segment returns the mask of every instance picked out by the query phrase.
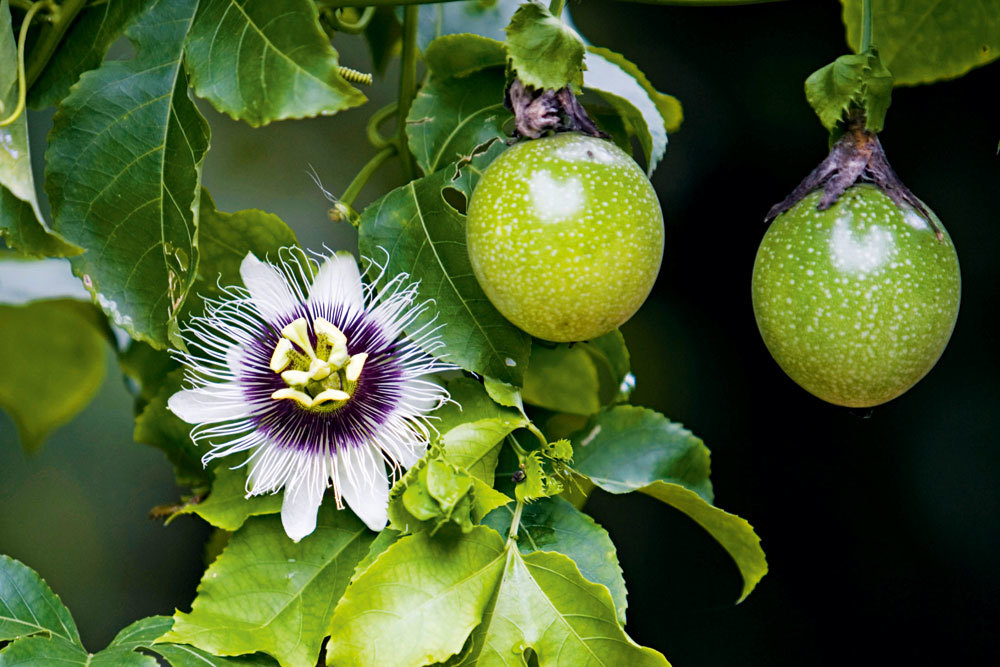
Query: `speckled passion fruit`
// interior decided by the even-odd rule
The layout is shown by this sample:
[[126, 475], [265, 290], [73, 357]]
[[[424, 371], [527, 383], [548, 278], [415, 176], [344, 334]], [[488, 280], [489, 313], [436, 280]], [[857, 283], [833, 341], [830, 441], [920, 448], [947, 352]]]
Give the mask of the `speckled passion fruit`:
[[645, 174], [629, 155], [608, 141], [572, 132], [516, 144], [500, 155], [483, 174], [470, 199], [467, 214], [467, 245], [474, 273], [491, 302], [508, 320], [535, 337], [558, 342], [587, 340], [607, 333], [629, 319], [648, 296], [659, 270], [663, 248], [663, 219], [657, 197]]
[[828, 210], [820, 211], [816, 207], [822, 192], [814, 191], [775, 219], [762, 240], [755, 262], [752, 283], [753, 306], [760, 332], [774, 359], [795, 382], [824, 401], [850, 407], [868, 407], [884, 403], [907, 391], [929, 371], [943, 352], [956, 322], [960, 298], [960, 273], [955, 247], [935, 216], [944, 237], [940, 242], [927, 221], [911, 208], [897, 206], [885, 193], [869, 184], [850, 187]]

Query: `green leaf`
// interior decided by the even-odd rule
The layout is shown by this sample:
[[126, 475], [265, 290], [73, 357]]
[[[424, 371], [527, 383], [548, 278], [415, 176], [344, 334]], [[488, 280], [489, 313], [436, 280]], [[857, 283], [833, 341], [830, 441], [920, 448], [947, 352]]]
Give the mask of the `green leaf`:
[[117, 635], [108, 648], [95, 656], [95, 660], [103, 657], [112, 658], [115, 651], [120, 655], [123, 650], [134, 651], [138, 649], [159, 654], [173, 667], [270, 667], [277, 664], [270, 658], [260, 654], [232, 658], [218, 657], [191, 646], [179, 644], [153, 644], [156, 640], [170, 630], [174, 622], [173, 618], [165, 616], [152, 616], [135, 622], [124, 629]]
[[473, 495], [472, 520], [477, 523], [482, 521], [491, 512], [512, 502], [512, 498], [488, 485], [478, 478], [472, 478], [473, 484]]
[[236, 655], [258, 651], [266, 652], [283, 664], [315, 664], [334, 607], [342, 595], [357, 562], [363, 558], [375, 536], [350, 512], [337, 510], [328, 502], [320, 507], [316, 531], [297, 544], [286, 538], [279, 516], [251, 518], [233, 535], [223, 554], [206, 570], [190, 613], [175, 613], [175, 627], [159, 641], [190, 644], [216, 655]]
[[190, 436], [192, 426], [183, 421], [167, 408], [167, 403], [170, 397], [182, 388], [185, 370], [177, 367], [165, 377], [155, 393], [137, 416], [133, 437], [136, 442], [154, 447], [162, 451], [174, 467], [178, 485], [190, 488], [196, 492], [203, 492], [211, 484], [212, 476], [202, 465], [202, 455]]
[[77, 301], [61, 299], [33, 302], [23, 306], [0, 305], [0, 400], [0, 406], [10, 414], [18, 430], [22, 445], [29, 452], [37, 451], [45, 437], [54, 429], [67, 423], [89, 403], [103, 382], [105, 370], [105, 334], [98, 325], [100, 314], [93, 306]]
[[600, 487], [613, 493], [626, 493], [640, 488], [659, 480], [684, 486], [711, 502], [710, 457], [709, 451], [702, 441], [680, 425], [649, 409], [632, 406], [617, 406], [600, 412], [588, 426], [573, 437], [574, 471], [589, 478]]
[[481, 384], [469, 378], [457, 378], [446, 383], [452, 402], [447, 403], [433, 413], [437, 420], [435, 424], [441, 434], [441, 442], [446, 459], [468, 471], [473, 476], [491, 487], [494, 481], [494, 472], [500, 447], [504, 438], [514, 430], [526, 426], [527, 420], [520, 412], [497, 404], [491, 400]]
[[520, 384], [530, 348], [530, 338], [506, 320], [489, 302], [473, 273], [465, 243], [465, 218], [445, 201], [442, 190], [450, 184], [455, 169], [446, 168], [396, 189], [367, 207], [361, 216], [359, 245], [362, 256], [377, 258], [389, 252], [385, 276], [408, 273], [412, 281], [418, 281], [418, 300], [433, 299], [435, 307], [422, 314], [408, 328], [413, 332], [433, 321], [444, 323], [439, 336], [449, 353], [448, 360], [468, 370], [515, 384]]
[[[564, 554], [575, 562], [583, 576], [589, 581], [600, 584], [608, 588], [614, 603], [618, 622], [624, 626], [627, 603], [625, 583], [614, 545], [606, 530], [589, 517], [562, 498], [555, 497], [541, 500], [524, 506], [519, 526], [517, 546], [523, 556], [536, 551], [551, 551]], [[483, 522], [505, 536], [509, 530], [513, 514], [512, 508], [500, 508], [487, 516]]]
[[33, 108], [41, 108], [54, 105], [64, 98], [83, 72], [96, 68], [101, 64], [109, 48], [147, 4], [133, 0], [106, 0], [101, 2], [87, 4], [75, 18], [47, 64], [29, 90], [28, 103]]
[[55, 638], [73, 645], [80, 645], [79, 634], [69, 610], [35, 571], [23, 564], [5, 555], [0, 555], [0, 642], [38, 635]]
[[582, 39], [572, 28], [539, 4], [529, 2], [521, 5], [512, 17], [506, 31], [506, 46], [512, 69], [516, 71], [518, 77], [525, 85], [538, 89], [551, 89], [556, 90], [569, 86], [578, 91], [583, 83], [584, 52], [585, 48]]
[[[706, 530], [730, 555], [738, 567], [744, 582], [741, 594], [736, 603], [742, 602], [768, 571], [765, 555], [760, 546], [760, 539], [746, 520], [711, 505], [702, 497], [690, 490], [679, 485], [657, 481], [638, 490], [672, 506], [686, 514]], [[599, 482], [597, 484], [606, 490], [610, 490]]]
[[[1000, 57], [1000, 0], [979, 0], [975, 2], [958, 2], [942, 0], [880, 0], [872, 4], [873, 43], [878, 49], [883, 61], [894, 77], [896, 85], [913, 85], [961, 76], [974, 67], [984, 65]], [[847, 29], [847, 41], [855, 51], [860, 50], [861, 32], [861, 0], [841, 0], [843, 7], [843, 19]]]
[[491, 141], [505, 138], [503, 126], [512, 116], [503, 106], [504, 71], [497, 69], [478, 72], [461, 79], [432, 76], [425, 84], [415, 98], [408, 115], [406, 128], [409, 147], [424, 174], [430, 174], [455, 161], [472, 156], [476, 148]]
[[424, 52], [424, 59], [428, 67], [434, 75], [444, 78], [453, 77], [465, 77], [475, 72], [489, 68], [502, 68], [506, 65], [507, 53], [503, 42], [470, 33], [460, 33], [438, 37], [428, 45]]
[[845, 118], [845, 113], [852, 109], [859, 109], [865, 112], [866, 130], [877, 133], [883, 129], [885, 116], [891, 100], [893, 77], [883, 64], [874, 48], [865, 53], [840, 56], [832, 63], [814, 72], [806, 79], [805, 88], [806, 98], [826, 128], [833, 133]]
[[214, 480], [211, 485], [211, 490], [207, 497], [203, 500], [185, 505], [168, 519], [168, 523], [179, 515], [196, 514], [213, 526], [232, 532], [238, 530], [250, 517], [277, 513], [281, 511], [283, 494], [266, 494], [246, 498], [246, 466], [232, 469], [223, 463], [214, 469]]
[[367, 554], [357, 564], [351, 579], [352, 583], [386, 550], [393, 544], [400, 539], [402, 533], [387, 527], [380, 531], [370, 545]]
[[512, 407], [516, 408], [523, 413], [523, 402], [520, 392], [520, 388], [488, 376], [484, 376], [484, 387], [492, 400], [503, 406]]
[[328, 665], [364, 664], [397, 665], [440, 662], [461, 650], [466, 638], [481, 619], [495, 591], [504, 566], [504, 543], [496, 532], [478, 525], [469, 532], [435, 538], [425, 532], [401, 538], [380, 555], [349, 587], [337, 607], [329, 626]]
[[[19, 117], [10, 124], [0, 128], [0, 239], [5, 239], [7, 244], [25, 254], [35, 256], [68, 256], [81, 253], [82, 249], [67, 242], [48, 227], [39, 209], [31, 166], [26, 111], [22, 111]], [[16, 108], [19, 94], [17, 56], [8, 0], [0, 0], [0, 120], [7, 118]]]
[[49, 138], [47, 181], [56, 230], [88, 251], [72, 259], [74, 270], [114, 322], [139, 339], [159, 347], [166, 346], [168, 330], [193, 281], [198, 260], [196, 241], [198, 200], [202, 161], [208, 146], [209, 127], [188, 96], [187, 80], [181, 62], [183, 43], [195, 9], [196, 0], [158, 0], [126, 32], [138, 52], [132, 61], [107, 61], [99, 69], [84, 73], [57, 111]]
[[677, 131], [683, 119], [683, 112], [679, 101], [672, 96], [658, 92], [638, 67], [619, 54], [604, 48], [588, 46], [584, 76], [584, 88], [597, 92], [615, 109], [623, 120], [628, 134], [638, 138], [647, 161], [647, 175], [651, 176], [664, 153], [667, 143], [667, 133]]
[[574, 470], [604, 490], [616, 494], [640, 491], [671, 505], [689, 516], [709, 532], [734, 560], [743, 577], [744, 585], [739, 602], [745, 598], [767, 571], [766, 559], [752, 527], [744, 520], [711, 505], [712, 491], [709, 479], [709, 453], [702, 441], [680, 426], [651, 410], [629, 406], [618, 406], [600, 413], [585, 429], [574, 436]]
[[541, 551], [522, 556], [518, 549], [507, 549], [502, 577], [495, 595], [495, 602], [473, 634], [471, 650], [453, 664], [485, 666], [528, 664], [529, 648], [540, 667], [553, 667], [557, 665], [626, 665], [633, 667], [651, 665], [668, 666], [666, 659], [658, 652], [635, 644], [618, 623], [614, 603], [606, 587], [586, 580], [574, 562], [564, 554]]
[[[58, 665], [62, 667], [69, 665], [112, 667], [114, 664], [92, 662], [92, 657], [78, 644], [69, 643], [62, 638], [30, 637], [15, 642], [0, 651], [0, 667], [32, 667], [36, 665]], [[155, 667], [155, 660], [148, 658], [146, 662], [134, 661], [120, 663], [118, 667]], [[137, 660], [143, 657], [135, 654]]]
[[219, 299], [224, 297], [220, 286], [243, 285], [239, 271], [240, 265], [249, 251], [259, 258], [271, 257], [276, 259], [280, 248], [297, 246], [297, 240], [293, 231], [278, 216], [255, 209], [244, 210], [231, 214], [216, 210], [214, 202], [206, 189], [202, 189], [200, 200], [199, 229], [198, 241], [200, 257], [195, 280], [184, 311], [199, 315], [205, 298]]
[[553, 347], [535, 342], [532, 347], [529, 366], [525, 374], [524, 385], [521, 394], [524, 402], [555, 411], [587, 416], [596, 413], [601, 407], [598, 371], [590, 355], [582, 346], [562, 344]]
[[196, 95], [208, 100], [220, 111], [256, 127], [278, 120], [329, 115], [366, 102], [365, 96], [346, 81], [339, 73], [338, 55], [320, 26], [316, 4], [308, 0], [269, 0], [265, 2], [251, 2], [247, 0], [201, 0], [185, 49], [185, 60]]

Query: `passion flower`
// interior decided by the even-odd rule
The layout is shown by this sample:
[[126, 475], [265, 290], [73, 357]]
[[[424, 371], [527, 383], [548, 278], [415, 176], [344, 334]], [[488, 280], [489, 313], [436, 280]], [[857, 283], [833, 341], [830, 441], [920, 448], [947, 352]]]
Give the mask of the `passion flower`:
[[338, 509], [345, 503], [374, 531], [385, 527], [389, 486], [386, 465], [394, 476], [417, 461], [428, 444], [430, 429], [427, 414], [447, 399], [447, 391], [422, 376], [453, 367], [432, 356], [441, 347], [435, 326], [428, 324], [407, 338], [402, 331], [429, 307], [427, 303], [415, 304], [416, 290], [405, 274], [394, 276], [380, 291], [362, 281], [357, 263], [349, 253], [337, 253], [316, 262], [295, 251], [283, 251], [280, 264], [264, 263], [249, 253], [240, 265], [245, 288], [227, 287], [224, 300], [208, 301], [204, 316], [194, 317], [182, 333], [188, 351], [179, 355], [187, 368], [186, 380], [192, 386], [171, 396], [168, 407], [183, 420], [194, 425], [193, 440], [211, 447], [203, 461], [245, 453], [243, 464], [248, 465], [247, 496], [284, 491], [281, 517], [286, 534], [296, 541], [313, 532], [325, 489], [332, 485]]

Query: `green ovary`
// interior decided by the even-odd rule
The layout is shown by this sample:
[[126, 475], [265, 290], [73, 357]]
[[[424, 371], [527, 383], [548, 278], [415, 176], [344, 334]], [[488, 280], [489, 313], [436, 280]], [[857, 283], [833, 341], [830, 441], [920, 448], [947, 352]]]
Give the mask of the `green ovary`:
[[311, 325], [317, 341], [314, 348], [309, 335], [309, 326], [305, 318], [299, 318], [282, 329], [282, 337], [275, 346], [270, 363], [271, 370], [281, 375], [287, 386], [272, 393], [271, 398], [275, 400], [293, 400], [303, 408], [317, 412], [330, 412], [338, 409], [348, 402], [357, 386], [367, 357], [366, 352], [349, 356], [346, 336], [334, 325], [323, 318], [316, 318]]

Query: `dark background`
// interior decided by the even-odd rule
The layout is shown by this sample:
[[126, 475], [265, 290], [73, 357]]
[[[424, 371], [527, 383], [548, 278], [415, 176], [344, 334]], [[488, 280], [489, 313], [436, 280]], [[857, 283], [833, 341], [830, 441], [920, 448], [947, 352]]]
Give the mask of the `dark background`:
[[[956, 244], [964, 273], [963, 304], [952, 341], [936, 368], [916, 388], [866, 417], [816, 400], [785, 378], [758, 336], [750, 303], [750, 275], [766, 212], [826, 154], [826, 134], [803, 98], [802, 83], [808, 74], [847, 51], [838, 1], [803, 0], [745, 7], [682, 8], [595, 1], [570, 5], [578, 28], [591, 42], [614, 49], [637, 63], [656, 87], [682, 99], [686, 115], [653, 179], [663, 205], [667, 234], [664, 262], [653, 297], [624, 328], [639, 384], [632, 399], [686, 424], [712, 448], [716, 504], [749, 520], [762, 538], [771, 570], [746, 601], [733, 607], [741, 582], [726, 554], [686, 517], [645, 497], [595, 495], [587, 508], [613, 534], [629, 588], [628, 632], [640, 643], [660, 649], [676, 666], [886, 664], [997, 664], [1000, 621], [1000, 518], [998, 423], [997, 278], [1000, 115], [991, 100], [1000, 85], [1000, 64], [980, 68], [955, 81], [896, 90], [881, 141], [902, 180], [940, 216]], [[159, 453], [131, 443], [130, 401], [109, 358], [109, 379], [96, 402], [31, 458], [20, 453], [9, 418], [0, 414], [0, 549], [39, 570], [72, 609], [90, 650], [101, 648], [119, 628], [138, 617], [188, 606], [200, 574], [204, 527], [186, 517], [165, 528], [144, 518], [148, 507], [175, 498], [170, 469]], [[325, 201], [304, 172], [311, 164], [329, 190], [340, 193], [372, 152], [360, 135], [369, 110], [253, 130], [202, 107], [214, 130], [203, 179], [222, 210], [257, 207], [279, 213], [309, 246], [352, 247], [352, 229], [329, 226]], [[337, 39], [344, 63], [363, 69], [368, 58], [361, 43]], [[380, 173], [361, 199], [366, 201], [400, 182], [393, 166]], [[374, 109], [393, 96], [395, 69], [371, 93]], [[43, 151], [47, 114], [32, 114], [36, 155]]]

